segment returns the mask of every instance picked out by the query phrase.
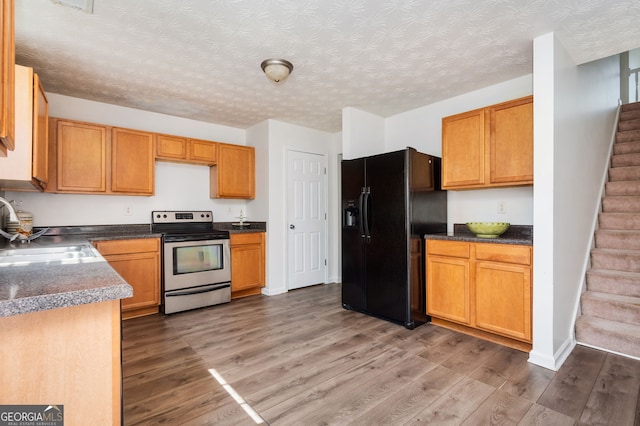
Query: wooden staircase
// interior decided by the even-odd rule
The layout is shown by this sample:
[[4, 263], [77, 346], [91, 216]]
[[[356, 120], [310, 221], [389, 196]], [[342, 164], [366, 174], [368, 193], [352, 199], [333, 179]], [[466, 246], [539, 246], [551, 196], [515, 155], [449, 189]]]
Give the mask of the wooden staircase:
[[586, 276], [587, 290], [581, 297], [582, 315], [576, 320], [576, 342], [610, 351], [640, 358], [640, 102], [622, 106], [605, 192], [602, 202], [602, 211], [599, 216], [599, 226], [595, 233], [595, 247], [591, 252], [591, 266]]

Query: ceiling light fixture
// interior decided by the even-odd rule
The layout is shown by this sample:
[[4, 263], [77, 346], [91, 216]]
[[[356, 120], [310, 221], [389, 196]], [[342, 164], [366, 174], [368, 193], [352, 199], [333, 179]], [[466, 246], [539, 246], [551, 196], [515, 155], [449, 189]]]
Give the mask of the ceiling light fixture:
[[277, 84], [281, 83], [286, 80], [289, 75], [292, 71], [293, 67], [292, 63], [286, 60], [282, 59], [268, 59], [261, 62], [261, 67], [263, 71], [270, 80]]

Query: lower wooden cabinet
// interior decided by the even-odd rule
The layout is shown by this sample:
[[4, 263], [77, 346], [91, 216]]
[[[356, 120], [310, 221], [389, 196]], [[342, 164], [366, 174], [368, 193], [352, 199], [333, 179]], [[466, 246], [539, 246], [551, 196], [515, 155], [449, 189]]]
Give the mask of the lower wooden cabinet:
[[524, 350], [530, 349], [532, 340], [532, 287], [531, 283], [532, 271], [532, 247], [520, 245], [434, 240], [426, 240], [427, 258], [426, 265], [427, 287], [427, 312], [435, 323]]
[[153, 314], [159, 312], [160, 296], [160, 240], [156, 238], [142, 238], [140, 239], [110, 240], [93, 242], [96, 248], [109, 263], [111, 267], [119, 273], [133, 288], [133, 297], [121, 300], [122, 311], [122, 318], [126, 319]]
[[262, 232], [230, 234], [231, 258], [231, 282], [232, 298], [236, 298], [261, 293], [261, 288], [265, 286], [265, 240], [266, 234]]

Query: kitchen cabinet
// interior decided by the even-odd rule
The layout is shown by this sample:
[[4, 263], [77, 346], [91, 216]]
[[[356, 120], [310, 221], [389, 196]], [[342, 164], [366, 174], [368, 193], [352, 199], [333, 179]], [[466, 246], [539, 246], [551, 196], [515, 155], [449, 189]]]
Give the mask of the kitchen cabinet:
[[532, 246], [492, 243], [483, 243], [437, 240], [426, 240], [427, 260], [426, 264], [427, 284], [427, 313], [431, 316], [434, 323], [524, 350], [530, 350], [532, 339], [531, 313], [532, 293], [531, 279], [532, 275]]
[[182, 162], [196, 164], [215, 165], [217, 160], [217, 143], [209, 141], [166, 135], [156, 134], [156, 160], [165, 161]]
[[126, 319], [153, 314], [159, 312], [160, 296], [160, 240], [156, 238], [142, 238], [138, 239], [108, 240], [94, 242], [94, 246], [109, 263], [111, 267], [119, 273], [133, 288], [133, 297], [121, 300], [122, 318]]
[[[5, 404], [31, 405], [38, 404], [59, 404], [64, 406], [64, 423], [70, 425], [92, 424], [99, 425], [120, 425], [122, 421], [121, 412], [122, 381], [121, 352], [121, 328], [119, 300], [109, 300], [101, 302], [54, 309], [0, 318], [0, 329], [2, 368], [0, 372], [0, 400]], [[14, 422], [14, 424], [36, 424], [40, 422], [29, 422]]]
[[533, 184], [533, 96], [522, 98], [443, 118], [442, 123], [442, 185], [444, 189], [466, 189], [492, 187], [526, 185]]
[[217, 165], [210, 168], [210, 198], [230, 198], [251, 199], [255, 198], [255, 148], [246, 146], [235, 145], [219, 143]]
[[14, 7], [14, 0], [0, 0], [0, 20], [2, 25], [0, 29], [0, 157], [5, 157], [9, 151], [13, 151], [15, 147], [15, 90], [14, 86], [15, 70], [15, 52]]
[[112, 156], [111, 169], [111, 193], [139, 195], [154, 195], [154, 135], [151, 133], [128, 129], [118, 128], [112, 128], [111, 133]]
[[51, 121], [55, 136], [49, 146], [56, 163], [50, 165], [50, 170], [54, 170], [56, 185], [46, 189], [48, 192], [98, 194], [139, 195], [154, 195], [154, 135], [151, 133], [60, 119], [52, 119]]
[[230, 236], [231, 260], [231, 281], [232, 299], [260, 293], [266, 282], [265, 275], [265, 242], [266, 234], [263, 232], [251, 232], [247, 233], [232, 233]]
[[0, 189], [20, 191], [41, 191], [47, 186], [48, 178], [48, 102], [38, 75], [31, 68], [15, 65], [15, 114], [16, 130], [15, 135], [16, 145], [14, 150], [9, 152], [7, 156], [0, 158]]

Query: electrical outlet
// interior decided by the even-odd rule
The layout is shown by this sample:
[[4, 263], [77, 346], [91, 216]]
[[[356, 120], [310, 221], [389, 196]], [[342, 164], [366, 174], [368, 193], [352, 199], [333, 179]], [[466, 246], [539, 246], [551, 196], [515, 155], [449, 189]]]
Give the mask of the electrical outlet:
[[497, 210], [498, 214], [506, 214], [507, 210], [506, 209], [506, 203], [503, 201], [499, 201], [497, 206]]
[[134, 213], [133, 212], [132, 206], [126, 206], [125, 208], [124, 215], [126, 216], [130, 216]]

